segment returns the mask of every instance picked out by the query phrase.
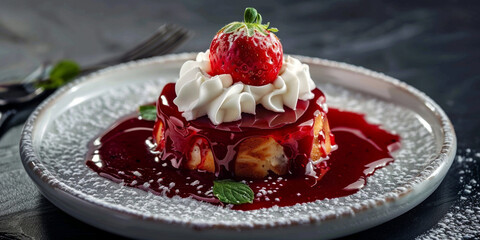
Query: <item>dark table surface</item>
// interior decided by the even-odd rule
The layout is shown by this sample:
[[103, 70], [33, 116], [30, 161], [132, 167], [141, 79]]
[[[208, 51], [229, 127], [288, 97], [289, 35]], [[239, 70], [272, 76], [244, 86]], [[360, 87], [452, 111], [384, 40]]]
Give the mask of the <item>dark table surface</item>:
[[[280, 30], [277, 34], [282, 41], [285, 52], [336, 60], [362, 66], [400, 79], [424, 92], [436, 101], [447, 113], [454, 125], [458, 140], [457, 156], [445, 179], [436, 191], [420, 205], [399, 217], [377, 227], [346, 237], [353, 239], [363, 238], [378, 239], [480, 238], [480, 139], [479, 135], [480, 129], [480, 4], [476, 1], [371, 1], [265, 1], [228, 3], [211, 1], [87, 0], [53, 0], [49, 1], [1, 0], [0, 5], [0, 81], [5, 81], [26, 74], [43, 61], [70, 58], [83, 63], [92, 63], [103, 58], [122, 52], [147, 36], [160, 25], [167, 22], [176, 23], [195, 31], [195, 36], [175, 52], [202, 51], [208, 47], [212, 37], [223, 24], [235, 20], [241, 20], [244, 8], [250, 5], [257, 8], [267, 20]], [[0, 141], [0, 239], [39, 239], [109, 237], [113, 235], [81, 222], [61, 211], [42, 196], [21, 165], [18, 146], [22, 124], [10, 128]]]

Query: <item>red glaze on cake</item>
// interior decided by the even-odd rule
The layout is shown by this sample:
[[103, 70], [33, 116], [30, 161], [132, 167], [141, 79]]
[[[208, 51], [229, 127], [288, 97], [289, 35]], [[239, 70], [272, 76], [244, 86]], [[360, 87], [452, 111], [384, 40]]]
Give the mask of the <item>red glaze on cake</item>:
[[326, 114], [322, 107], [325, 103], [325, 97], [319, 89], [314, 90], [315, 97], [308, 101], [299, 101], [296, 110], [288, 109], [283, 113], [278, 113], [267, 110], [261, 106], [257, 106], [255, 115], [249, 114], [242, 114], [242, 120], [214, 125], [206, 116], [190, 121], [186, 120], [173, 102], [175, 97], [174, 84], [168, 84], [164, 88], [157, 102], [157, 120], [154, 127], [153, 136], [157, 144], [157, 151], [160, 151], [159, 158], [173, 167], [195, 169], [214, 173], [219, 177], [243, 177], [260, 178], [264, 177], [270, 172], [280, 175], [312, 173], [316, 161], [325, 160], [335, 144], [333, 136], [330, 131]]

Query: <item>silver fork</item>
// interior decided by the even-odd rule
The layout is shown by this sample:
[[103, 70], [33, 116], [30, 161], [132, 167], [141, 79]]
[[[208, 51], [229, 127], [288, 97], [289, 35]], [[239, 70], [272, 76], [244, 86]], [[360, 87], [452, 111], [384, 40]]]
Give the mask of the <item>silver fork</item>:
[[[48, 80], [48, 73], [53, 65], [44, 63], [34, 71], [21, 81], [6, 83], [0, 83], [0, 138], [6, 130], [6, 124], [10, 118], [23, 109], [38, 103], [47, 96], [55, 91], [36, 87], [36, 83]], [[89, 66], [82, 67], [79, 75], [84, 75], [102, 68], [120, 63], [166, 54], [176, 48], [191, 36], [192, 32], [176, 25], [170, 24], [165, 24], [158, 28], [153, 35], [143, 41], [135, 47], [129, 50], [123, 54]]]

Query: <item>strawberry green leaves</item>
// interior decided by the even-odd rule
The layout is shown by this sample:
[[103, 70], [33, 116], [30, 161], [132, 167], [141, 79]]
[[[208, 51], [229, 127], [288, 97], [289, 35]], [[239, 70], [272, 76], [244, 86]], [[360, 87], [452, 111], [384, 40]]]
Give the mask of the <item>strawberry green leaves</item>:
[[220, 31], [224, 30], [222, 31], [225, 33], [231, 33], [236, 31], [241, 28], [246, 28], [246, 24], [242, 22], [233, 22], [223, 27]]
[[45, 89], [55, 89], [62, 86], [76, 77], [80, 72], [80, 66], [76, 62], [68, 60], [62, 60], [57, 63], [52, 69], [49, 74], [49, 79], [47, 80], [38, 82], [35, 86]]
[[252, 203], [254, 198], [254, 194], [252, 189], [247, 185], [243, 183], [230, 180], [218, 180], [214, 181], [213, 192], [214, 194], [221, 202], [229, 204], [237, 204]]
[[247, 36], [252, 37], [255, 33], [257, 31], [265, 35], [268, 35], [268, 31], [271, 32], [278, 32], [278, 28], [269, 28], [270, 23], [262, 24], [262, 17], [255, 8], [250, 8], [250, 7], [245, 9], [244, 18], [244, 22], [233, 22], [223, 27], [220, 31], [222, 31], [225, 33], [230, 33], [234, 32], [243, 28], [246, 30]]
[[144, 105], [139, 107], [139, 114], [142, 119], [149, 121], [155, 121], [156, 119], [156, 106], [152, 105]]
[[260, 14], [258, 14], [257, 10], [254, 8], [249, 8], [251, 7], [247, 8], [246, 7], [244, 14], [244, 22], [247, 23], [260, 23], [261, 25], [261, 20], [262, 18]]

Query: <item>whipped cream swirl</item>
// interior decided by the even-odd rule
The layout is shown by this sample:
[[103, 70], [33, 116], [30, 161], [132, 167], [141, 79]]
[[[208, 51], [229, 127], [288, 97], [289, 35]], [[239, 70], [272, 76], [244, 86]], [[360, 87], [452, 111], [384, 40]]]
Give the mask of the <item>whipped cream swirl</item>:
[[284, 106], [288, 107], [295, 110], [298, 100], [306, 100], [311, 99], [315, 96], [311, 91], [316, 87], [310, 76], [308, 65], [302, 64], [299, 60], [289, 56], [284, 57], [283, 64], [278, 76], [273, 83], [260, 86], [247, 85], [240, 82], [234, 83], [232, 77], [228, 74], [210, 76], [208, 73], [211, 69], [209, 58], [209, 50], [198, 54], [195, 61], [191, 60], [184, 63], [180, 71], [180, 76], [175, 86], [176, 96], [174, 102], [187, 120], [192, 120], [202, 116], [207, 115], [212, 122], [217, 125], [223, 122], [229, 122], [240, 120], [242, 113], [246, 113], [255, 114], [256, 105], [260, 104], [267, 109], [276, 112], [284, 112]]

